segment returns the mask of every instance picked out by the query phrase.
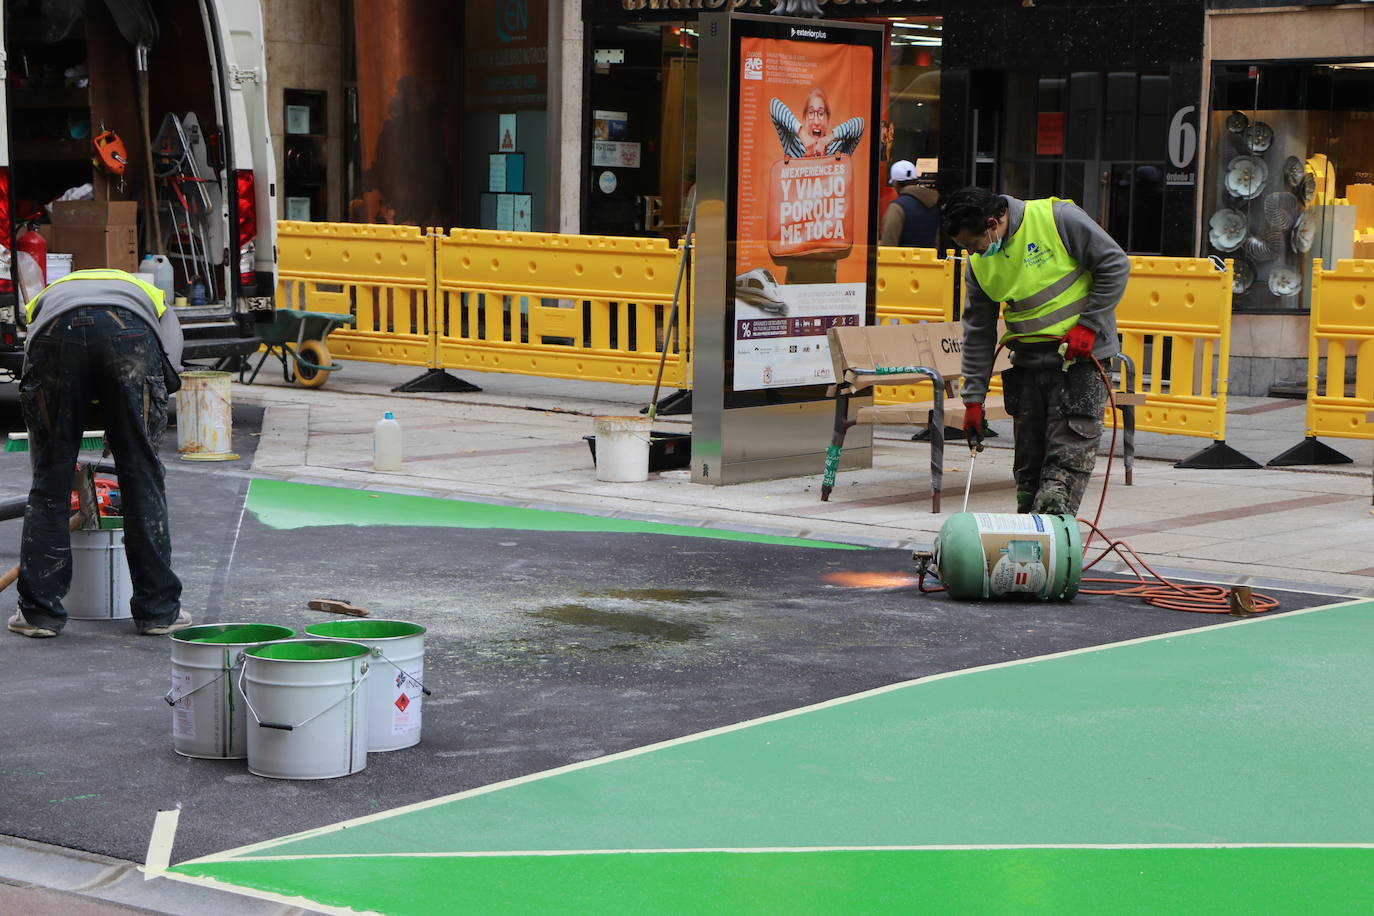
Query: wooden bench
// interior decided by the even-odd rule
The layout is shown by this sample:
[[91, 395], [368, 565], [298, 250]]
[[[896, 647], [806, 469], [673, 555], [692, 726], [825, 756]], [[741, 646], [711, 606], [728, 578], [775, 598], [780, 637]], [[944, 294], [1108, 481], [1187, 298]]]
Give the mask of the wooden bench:
[[[836, 381], [830, 392], [835, 398], [835, 422], [821, 490], [822, 501], [830, 497], [846, 432], [854, 425], [908, 425], [928, 428], [931, 453], [931, 501], [933, 514], [940, 511], [946, 427], [961, 429], [967, 409], [959, 399], [957, 387], [961, 379], [963, 327], [958, 321], [929, 323], [830, 328], [828, 338]], [[1127, 359], [1123, 369], [1127, 392], [1115, 392], [1116, 405], [1122, 416], [1126, 484], [1131, 485], [1134, 451], [1134, 408], [1146, 402], [1143, 394], [1134, 393], [1135, 371]], [[851, 398], [862, 396], [876, 385], [909, 386], [930, 383], [933, 397], [930, 402], [859, 406], [851, 419]], [[989, 394], [984, 403], [984, 415], [988, 421], [1011, 419], [1001, 396]], [[1000, 350], [991, 371], [996, 374], [1010, 367], [1009, 352]]]

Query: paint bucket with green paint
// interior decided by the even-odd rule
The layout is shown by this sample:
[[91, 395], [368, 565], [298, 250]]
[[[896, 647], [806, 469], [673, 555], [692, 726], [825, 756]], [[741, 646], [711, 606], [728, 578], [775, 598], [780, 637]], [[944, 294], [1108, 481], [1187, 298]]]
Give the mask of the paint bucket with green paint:
[[239, 679], [249, 716], [247, 743], [248, 770], [258, 776], [286, 779], [328, 779], [357, 773], [366, 767], [367, 749], [366, 703], [360, 689], [369, 674], [369, 647], [356, 642], [316, 639], [293, 639], [247, 648]]
[[292, 638], [296, 634], [288, 627], [259, 623], [221, 623], [191, 627], [171, 634], [171, 688], [164, 698], [173, 709], [173, 742], [175, 753], [192, 758], [233, 759], [246, 757], [246, 720], [244, 700], [231, 671], [241, 662], [243, 649], [267, 642]]
[[373, 660], [369, 686], [364, 691], [367, 696], [368, 748], [370, 752], [397, 750], [418, 744], [421, 737], [422, 698], [431, 692], [423, 686], [425, 626], [405, 621], [373, 619], [350, 619], [315, 623], [304, 628], [307, 635], [325, 639], [346, 640], [369, 646]]
[[1069, 515], [956, 513], [946, 520], [935, 539], [933, 559], [941, 582], [952, 597], [963, 600], [991, 598], [1022, 598], [1044, 600], [1070, 600], [1077, 594], [1082, 572], [1082, 545], [1077, 520]]

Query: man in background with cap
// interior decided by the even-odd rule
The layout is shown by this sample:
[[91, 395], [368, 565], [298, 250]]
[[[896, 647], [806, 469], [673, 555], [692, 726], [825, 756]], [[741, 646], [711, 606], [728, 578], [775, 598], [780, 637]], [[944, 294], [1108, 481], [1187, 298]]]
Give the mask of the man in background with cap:
[[898, 191], [898, 196], [887, 208], [882, 217], [879, 239], [880, 245], [919, 248], [934, 248], [939, 221], [939, 194], [935, 189], [918, 186], [920, 172], [910, 160], [898, 160], [891, 165], [889, 184]]
[[168, 421], [168, 394], [181, 385], [177, 371], [183, 348], [182, 328], [160, 289], [122, 270], [92, 269], [75, 271], [51, 283], [26, 306], [28, 332], [19, 398], [29, 435], [32, 482], [24, 518], [18, 582], [18, 610], [8, 621], [8, 630], [32, 638], [56, 637], [69, 617], [62, 604], [73, 580], [69, 522], [72, 480], [88, 409], [104, 426], [118, 472], [132, 594], [130, 610], [139, 634], [162, 635], [188, 627], [192, 619], [181, 607], [182, 584], [172, 568], [163, 467], [157, 452]]

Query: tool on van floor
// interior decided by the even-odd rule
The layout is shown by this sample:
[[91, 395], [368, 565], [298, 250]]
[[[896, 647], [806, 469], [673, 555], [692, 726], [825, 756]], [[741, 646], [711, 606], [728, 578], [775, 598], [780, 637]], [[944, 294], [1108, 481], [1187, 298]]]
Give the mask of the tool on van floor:
[[368, 609], [355, 606], [348, 602], [337, 599], [318, 598], [307, 601], [307, 607], [312, 610], [358, 617], [367, 617], [370, 613]]

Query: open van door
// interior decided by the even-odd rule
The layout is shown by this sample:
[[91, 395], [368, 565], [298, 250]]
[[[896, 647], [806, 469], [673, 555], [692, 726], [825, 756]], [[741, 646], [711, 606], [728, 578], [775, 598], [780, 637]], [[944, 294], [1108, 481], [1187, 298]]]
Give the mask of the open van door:
[[[72, 268], [105, 267], [151, 272], [168, 293], [185, 334], [184, 360], [230, 368], [260, 346], [256, 325], [273, 310], [276, 280], [275, 167], [268, 124], [264, 40], [260, 0], [66, 0], [62, 3], [0, 1], [0, 53], [21, 67], [7, 71], [0, 97], [0, 382], [22, 364], [22, 331], [13, 239], [15, 219], [36, 219], [50, 255], [61, 254]], [[120, 149], [119, 157], [93, 156], [104, 142]]]
[[259, 0], [203, 0], [207, 34], [212, 38], [212, 54], [219, 59], [215, 71], [222, 103], [224, 156], [230, 173], [225, 176], [228, 255], [236, 269], [229, 281], [236, 292], [236, 310], [241, 314], [273, 309], [276, 279], [276, 176], [268, 120], [264, 34]]
[[[10, 188], [10, 155], [8, 129], [0, 129], [0, 349], [13, 352], [21, 350], [16, 319], [16, 298], [13, 273], [13, 237]], [[5, 16], [0, 15], [0, 127], [8, 127], [8, 74], [5, 39]], [[13, 372], [12, 363], [8, 363], [3, 367]]]

